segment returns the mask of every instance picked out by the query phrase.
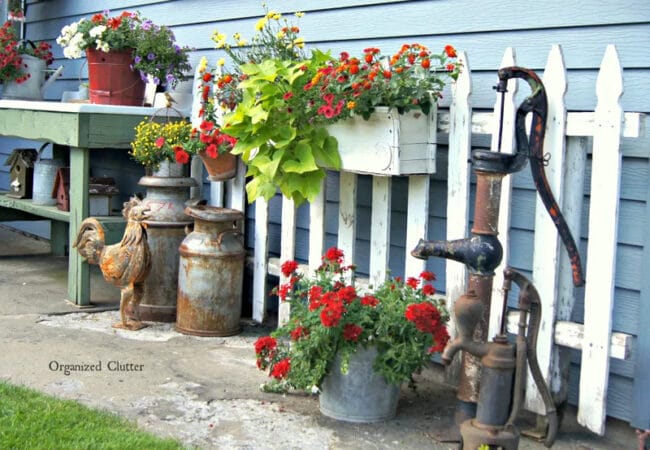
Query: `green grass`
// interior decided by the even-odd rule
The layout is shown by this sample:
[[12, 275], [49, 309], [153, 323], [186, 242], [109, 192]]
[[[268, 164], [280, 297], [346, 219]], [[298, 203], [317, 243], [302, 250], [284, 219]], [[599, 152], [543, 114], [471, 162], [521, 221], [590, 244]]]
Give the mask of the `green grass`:
[[171, 439], [163, 439], [139, 430], [135, 424], [129, 422], [125, 419], [109, 413], [93, 410], [73, 401], [56, 399], [26, 388], [14, 386], [0, 381], [0, 449], [158, 449], [184, 449], [180, 443]]

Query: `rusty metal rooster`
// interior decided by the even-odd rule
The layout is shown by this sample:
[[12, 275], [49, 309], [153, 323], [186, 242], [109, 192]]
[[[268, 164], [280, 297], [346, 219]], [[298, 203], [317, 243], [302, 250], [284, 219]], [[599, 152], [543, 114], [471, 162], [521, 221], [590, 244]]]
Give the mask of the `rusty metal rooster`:
[[[83, 221], [73, 246], [88, 263], [98, 265], [106, 281], [121, 288], [120, 310], [121, 322], [113, 325], [113, 327], [135, 331], [147, 326], [139, 320], [138, 311], [138, 306], [143, 296], [144, 290], [144, 282], [148, 275], [151, 267], [151, 255], [147, 240], [147, 234], [143, 221], [149, 216], [149, 209], [142, 204], [140, 199], [134, 196], [129, 201], [124, 203], [122, 213], [127, 222], [126, 228], [121, 242], [111, 245], [105, 245], [105, 232], [103, 227], [97, 219], [91, 217]], [[126, 310], [130, 306], [135, 313], [137, 320], [133, 321], [127, 321]]]

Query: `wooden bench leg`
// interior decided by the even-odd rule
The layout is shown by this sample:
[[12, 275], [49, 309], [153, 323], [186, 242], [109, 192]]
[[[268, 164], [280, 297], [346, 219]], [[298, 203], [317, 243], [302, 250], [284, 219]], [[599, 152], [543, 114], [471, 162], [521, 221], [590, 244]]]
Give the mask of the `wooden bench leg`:
[[54, 256], [65, 256], [68, 245], [68, 224], [60, 221], [52, 220], [51, 223], [50, 239], [51, 251]]

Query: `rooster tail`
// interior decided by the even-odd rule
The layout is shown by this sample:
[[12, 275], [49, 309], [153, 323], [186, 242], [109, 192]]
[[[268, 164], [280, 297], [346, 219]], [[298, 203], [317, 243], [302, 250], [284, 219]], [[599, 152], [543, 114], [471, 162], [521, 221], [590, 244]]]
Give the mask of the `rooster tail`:
[[97, 219], [93, 218], [87, 218], [82, 222], [76, 238], [71, 247], [76, 248], [79, 253], [83, 258], [87, 259], [90, 264], [97, 264], [100, 255], [105, 245], [105, 232], [103, 227]]

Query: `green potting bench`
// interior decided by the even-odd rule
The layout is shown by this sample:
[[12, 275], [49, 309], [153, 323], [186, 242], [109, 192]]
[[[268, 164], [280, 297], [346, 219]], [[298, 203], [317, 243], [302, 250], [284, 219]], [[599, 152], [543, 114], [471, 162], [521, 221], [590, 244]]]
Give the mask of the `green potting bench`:
[[[144, 117], [153, 114], [155, 108], [70, 103], [0, 100], [0, 136], [21, 138], [30, 140], [50, 142], [57, 145], [57, 151], [69, 151], [70, 169], [70, 212], [60, 211], [54, 206], [34, 205], [31, 200], [10, 198], [0, 193], [0, 221], [31, 220], [50, 220], [52, 224], [51, 231], [52, 253], [64, 256], [66, 241], [72, 244], [82, 221], [89, 215], [89, 173], [91, 150], [103, 148], [127, 149], [134, 136], [134, 128]], [[68, 284], [68, 299], [75, 304], [81, 306], [90, 304], [89, 266], [76, 251], [69, 249]], [[108, 240], [116, 241], [125, 228], [122, 216], [107, 216], [99, 218], [106, 228]]]

